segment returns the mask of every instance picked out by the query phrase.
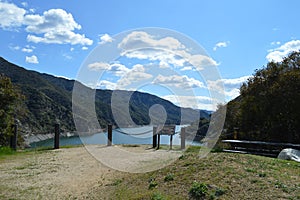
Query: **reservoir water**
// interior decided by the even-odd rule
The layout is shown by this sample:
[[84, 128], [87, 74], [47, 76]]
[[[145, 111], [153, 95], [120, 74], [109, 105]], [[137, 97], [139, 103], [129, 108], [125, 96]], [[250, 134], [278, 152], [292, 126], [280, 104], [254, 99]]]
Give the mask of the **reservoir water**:
[[[152, 144], [153, 126], [142, 126], [144, 127], [132, 128], [128, 128], [116, 129], [112, 131], [112, 144]], [[60, 137], [60, 146], [80, 145], [85, 144], [83, 145], [96, 144], [107, 144], [107, 132], [103, 132], [101, 133], [97, 133], [92, 135], [84, 136]], [[31, 143], [31, 148], [42, 147], [52, 147], [54, 143], [54, 139], [49, 139], [39, 142]], [[173, 137], [173, 145], [180, 145], [180, 130], [182, 126], [176, 126], [175, 133]], [[170, 136], [165, 135], [161, 135], [160, 144], [170, 144]], [[199, 143], [190, 141], [186, 141], [186, 145], [199, 145]]]

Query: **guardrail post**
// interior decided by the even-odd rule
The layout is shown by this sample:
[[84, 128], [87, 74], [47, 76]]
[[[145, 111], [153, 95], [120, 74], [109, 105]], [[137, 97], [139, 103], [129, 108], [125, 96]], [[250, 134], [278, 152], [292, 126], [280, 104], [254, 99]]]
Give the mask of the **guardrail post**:
[[59, 149], [59, 142], [60, 128], [59, 124], [55, 124], [55, 129], [54, 133], [55, 131], [54, 142], [54, 149]]
[[107, 146], [111, 146], [112, 144], [112, 126], [110, 123], [108, 126], [108, 137]]
[[182, 127], [181, 130], [181, 148], [182, 150], [185, 149], [185, 127]]
[[157, 132], [156, 134], [157, 127], [155, 126], [153, 126], [153, 148], [156, 148], [157, 146]]

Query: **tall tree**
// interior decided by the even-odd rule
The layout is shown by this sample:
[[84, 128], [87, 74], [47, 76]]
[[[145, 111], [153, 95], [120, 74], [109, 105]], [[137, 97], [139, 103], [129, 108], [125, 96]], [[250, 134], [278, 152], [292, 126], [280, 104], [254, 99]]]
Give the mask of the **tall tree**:
[[21, 106], [20, 106], [22, 99], [24, 99], [23, 95], [20, 92], [16, 87], [14, 87], [9, 78], [1, 74], [0, 75], [0, 146], [3, 145], [8, 145], [10, 136], [12, 133], [12, 125], [16, 116], [20, 110], [22, 110]]

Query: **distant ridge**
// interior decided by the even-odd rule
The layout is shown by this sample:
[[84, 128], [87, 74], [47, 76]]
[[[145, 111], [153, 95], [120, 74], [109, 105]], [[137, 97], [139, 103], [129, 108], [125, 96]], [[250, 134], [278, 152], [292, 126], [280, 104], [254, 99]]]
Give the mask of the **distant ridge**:
[[[0, 57], [0, 72], [11, 79], [13, 83], [19, 87], [26, 98], [25, 103], [26, 107], [29, 111], [26, 117], [19, 118], [21, 131], [27, 133], [46, 133], [53, 132], [53, 124], [57, 122], [61, 123], [61, 128], [63, 132], [76, 131], [73, 119], [72, 108], [72, 92], [75, 81], [62, 78], [25, 69], [7, 61], [4, 58]], [[129, 108], [132, 120], [137, 124], [142, 125], [150, 124], [149, 109], [153, 104], [158, 104], [164, 107], [167, 113], [167, 118], [166, 123], [171, 124], [179, 124], [181, 121], [181, 111], [189, 114], [185, 122], [186, 123], [191, 123], [195, 118], [197, 116], [204, 118], [209, 118], [210, 112], [188, 108], [181, 108], [166, 100], [147, 93], [138, 92], [134, 92], [131, 97], [129, 104]], [[113, 91], [97, 89], [95, 97], [96, 114], [101, 127], [105, 127], [109, 123], [115, 124], [115, 122], [112, 114], [110, 102]], [[119, 90], [118, 93], [121, 96], [131, 95], [132, 92]], [[89, 123], [88, 119], [83, 119]], [[82, 85], [82, 87], [88, 88]]]

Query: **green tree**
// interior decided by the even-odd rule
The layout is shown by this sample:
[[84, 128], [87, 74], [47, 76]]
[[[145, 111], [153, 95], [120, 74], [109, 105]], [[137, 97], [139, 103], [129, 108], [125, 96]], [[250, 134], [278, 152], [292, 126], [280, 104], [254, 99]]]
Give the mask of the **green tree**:
[[300, 52], [293, 52], [281, 62], [276, 63], [272, 62], [268, 63], [266, 67], [255, 71], [253, 77], [249, 78], [247, 82], [243, 84], [240, 90], [240, 96], [236, 99], [228, 103], [227, 111], [226, 126], [227, 130], [233, 131], [234, 127], [238, 127], [240, 131], [240, 139], [285, 142], [300, 143], [300, 58]]
[[12, 133], [12, 129], [11, 127], [14, 122], [14, 120], [19, 111], [22, 109], [20, 105], [22, 99], [24, 99], [23, 95], [21, 95], [20, 91], [15, 87], [14, 87], [9, 78], [5, 76], [0, 74], [0, 146], [9, 144], [9, 138]]

